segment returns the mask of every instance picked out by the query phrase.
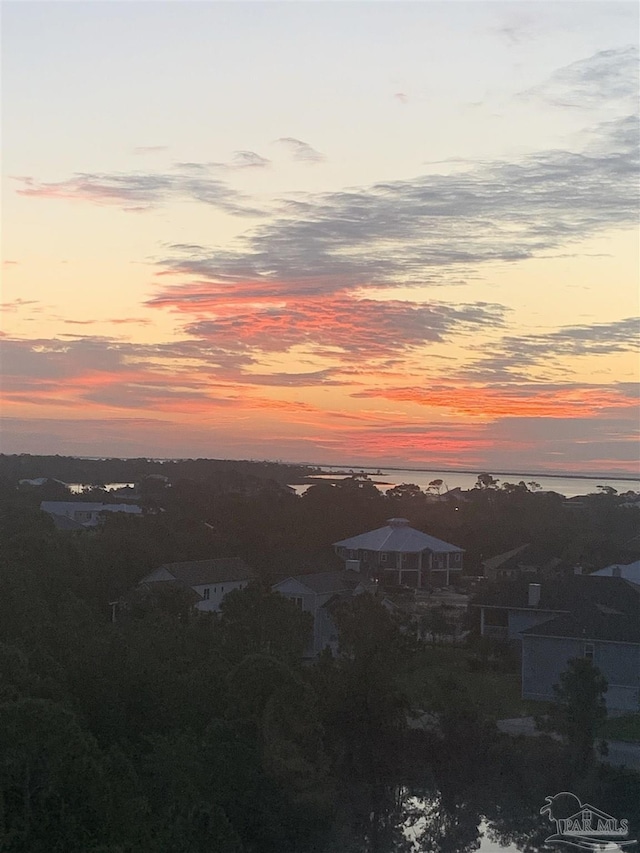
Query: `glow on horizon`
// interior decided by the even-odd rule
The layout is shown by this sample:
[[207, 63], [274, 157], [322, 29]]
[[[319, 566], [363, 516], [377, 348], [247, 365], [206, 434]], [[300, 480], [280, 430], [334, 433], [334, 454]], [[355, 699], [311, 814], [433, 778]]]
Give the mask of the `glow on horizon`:
[[640, 257], [638, 230], [638, 9], [635, 3], [154, 3], [9, 2], [4, 4], [3, 329], [3, 452], [66, 453], [95, 456], [274, 458], [302, 462], [467, 468], [638, 474], [638, 324]]

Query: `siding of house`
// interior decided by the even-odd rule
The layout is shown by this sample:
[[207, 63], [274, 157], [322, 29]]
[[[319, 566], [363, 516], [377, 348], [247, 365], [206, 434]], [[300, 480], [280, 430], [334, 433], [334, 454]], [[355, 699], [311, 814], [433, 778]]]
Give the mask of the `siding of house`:
[[331, 649], [332, 653], [337, 653], [338, 647], [338, 638], [337, 629], [333, 620], [327, 608], [319, 607], [314, 624], [314, 653], [318, 654], [328, 647]]
[[[213, 584], [209, 583], [191, 587], [202, 596], [202, 600], [196, 604], [196, 609], [201, 611], [214, 612], [219, 611], [221, 603], [227, 594], [235, 589], [243, 589], [249, 581], [244, 580], [240, 581], [224, 581], [220, 583]], [[207, 598], [206, 590], [209, 590]]]
[[[577, 639], [546, 637], [524, 636], [522, 647], [522, 698], [537, 700], [554, 700], [553, 685], [559, 683], [560, 677], [567, 667], [570, 659], [584, 656], [585, 641]], [[593, 640], [594, 654], [593, 661], [610, 684], [605, 699], [609, 710], [636, 712], [640, 709], [640, 645], [624, 643], [601, 642]]]
[[609, 683], [609, 687], [606, 697], [608, 707], [621, 710], [640, 711], [640, 645], [605, 642], [595, 642], [594, 664], [603, 672]]
[[322, 604], [329, 600], [333, 593], [316, 594], [303, 584], [292, 578], [275, 585], [272, 589], [287, 598], [294, 601], [303, 611], [311, 614], [313, 618], [313, 635], [310, 644], [305, 653], [308, 656], [314, 656], [320, 653], [326, 644], [325, 637], [327, 633], [323, 618], [320, 616]]
[[[293, 578], [290, 578], [273, 586], [273, 591], [277, 592], [285, 597], [293, 600], [300, 606], [300, 599], [302, 604], [301, 609], [314, 615], [318, 605], [316, 602], [317, 595], [306, 586]], [[321, 604], [328, 599], [329, 595], [325, 595]]]
[[541, 637], [527, 637], [523, 639], [522, 652], [522, 697], [526, 699], [543, 700], [550, 701], [554, 699], [553, 685], [558, 684], [562, 673], [566, 670], [568, 662], [571, 658], [583, 656], [584, 644], [580, 641], [576, 640]]

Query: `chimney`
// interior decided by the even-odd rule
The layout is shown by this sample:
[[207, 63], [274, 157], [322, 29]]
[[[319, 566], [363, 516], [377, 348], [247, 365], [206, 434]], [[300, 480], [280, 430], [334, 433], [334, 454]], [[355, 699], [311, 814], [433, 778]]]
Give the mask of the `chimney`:
[[357, 572], [360, 572], [360, 560], [354, 559], [349, 559], [345, 561], [345, 569]]
[[537, 583], [529, 583], [528, 588], [528, 606], [533, 607], [538, 606], [540, 602], [541, 592], [541, 585]]
[[582, 566], [578, 565], [576, 565], [573, 570], [574, 575], [582, 575], [583, 571]]
[[614, 565], [612, 568], [612, 576], [620, 578], [622, 575], [621, 566], [619, 565]]

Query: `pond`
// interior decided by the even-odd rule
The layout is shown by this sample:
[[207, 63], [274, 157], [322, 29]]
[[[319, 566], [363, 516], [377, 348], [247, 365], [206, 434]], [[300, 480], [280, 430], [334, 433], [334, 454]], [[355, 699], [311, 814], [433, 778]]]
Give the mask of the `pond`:
[[597, 763], [585, 774], [575, 775], [568, 766], [562, 746], [548, 738], [513, 738], [501, 736], [490, 743], [472, 745], [461, 732], [458, 738], [460, 749], [452, 744], [432, 756], [431, 766], [421, 772], [420, 765], [428, 756], [417, 741], [412, 745], [413, 757], [409, 756], [407, 784], [390, 798], [388, 812], [382, 816], [380, 836], [362, 847], [363, 853], [494, 853], [537, 853], [543, 851], [591, 850], [595, 853], [639, 849], [631, 842], [640, 837], [640, 775], [628, 770]]

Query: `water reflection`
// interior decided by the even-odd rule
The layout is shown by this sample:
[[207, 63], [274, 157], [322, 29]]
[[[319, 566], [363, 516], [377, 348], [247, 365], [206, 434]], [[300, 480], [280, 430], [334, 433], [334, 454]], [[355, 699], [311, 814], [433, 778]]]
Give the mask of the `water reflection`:
[[[608, 814], [629, 821], [629, 839], [638, 839], [640, 831], [640, 775], [631, 771], [602, 765], [594, 765], [587, 778], [574, 778], [560, 745], [545, 738], [527, 739], [500, 738], [494, 741], [485, 752], [467, 754], [465, 762], [455, 752], [455, 744], [429, 744], [430, 762], [421, 785], [413, 766], [408, 784], [398, 789], [389, 801], [389, 812], [381, 818], [382, 830], [372, 836], [362, 849], [368, 853], [517, 853], [575, 849], [560, 843], [546, 845], [545, 840], [556, 831], [556, 824], [539, 811], [547, 799], [563, 791], [572, 791], [582, 803], [589, 803]], [[602, 847], [584, 849], [608, 851], [638, 849], [635, 845], [602, 842]], [[452, 747], [451, 760], [446, 760], [447, 750]], [[412, 744], [412, 764], [417, 744]]]
[[[404, 825], [404, 831], [407, 839], [410, 843], [412, 852], [426, 850], [423, 843], [426, 830], [429, 822], [437, 818], [439, 808], [437, 801], [410, 797], [407, 801], [407, 809], [412, 816]], [[519, 848], [511, 843], [503, 844], [492, 836], [490, 825], [486, 819], [482, 817], [479, 824], [474, 830], [471, 850], [476, 850], [480, 853], [519, 853]], [[451, 840], [455, 843], [455, 835]]]

